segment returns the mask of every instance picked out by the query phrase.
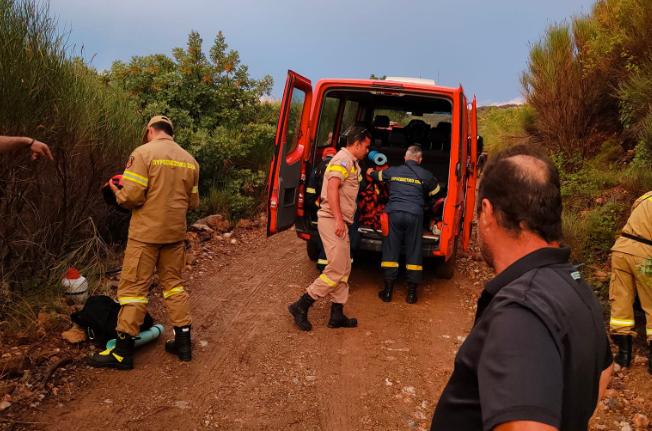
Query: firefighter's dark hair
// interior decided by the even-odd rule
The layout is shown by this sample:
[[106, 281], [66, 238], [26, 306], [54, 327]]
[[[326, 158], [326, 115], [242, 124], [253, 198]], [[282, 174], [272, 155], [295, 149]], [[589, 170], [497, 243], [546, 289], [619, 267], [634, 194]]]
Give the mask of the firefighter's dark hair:
[[173, 135], [173, 130], [171, 125], [165, 122], [161, 121], [159, 122], [153, 123], [150, 127], [158, 131], [162, 131], [168, 135], [171, 136]]
[[536, 234], [549, 243], [561, 239], [562, 231], [562, 202], [560, 188], [559, 172], [550, 159], [537, 148], [527, 145], [518, 145], [501, 152], [489, 160], [484, 170], [483, 176], [480, 182], [478, 196], [476, 201], [478, 215], [482, 210], [482, 200], [487, 199], [492, 205], [499, 225], [518, 237], [524, 228]]
[[347, 135], [347, 141], [346, 145], [351, 146], [358, 142], [363, 141], [368, 138], [371, 139], [371, 134], [367, 128], [363, 126], [354, 126], [350, 128], [350, 129]]

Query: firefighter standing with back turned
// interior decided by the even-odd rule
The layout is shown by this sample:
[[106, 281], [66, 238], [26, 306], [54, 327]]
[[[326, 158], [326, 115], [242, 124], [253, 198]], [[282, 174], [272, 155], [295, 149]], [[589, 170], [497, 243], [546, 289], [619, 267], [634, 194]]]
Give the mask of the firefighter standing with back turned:
[[644, 261], [652, 255], [652, 190], [635, 201], [631, 214], [620, 236], [612, 248], [612, 273], [610, 287], [611, 313], [610, 330], [613, 341], [620, 349], [614, 361], [622, 367], [629, 367], [632, 354], [632, 336], [636, 336], [633, 305], [637, 294], [646, 316], [646, 326], [647, 342], [650, 347], [648, 367], [652, 375], [652, 280], [646, 280], [639, 267]]
[[174, 327], [175, 339], [167, 341], [165, 348], [167, 352], [177, 355], [181, 361], [191, 361], [191, 324], [188, 295], [184, 289], [181, 274], [185, 264], [186, 211], [199, 206], [198, 188], [199, 166], [193, 157], [172, 140], [173, 124], [167, 116], [155, 116], [150, 120], [143, 138], [143, 145], [134, 150], [130, 157], [123, 175], [123, 189], [111, 185], [119, 205], [132, 210], [128, 239], [118, 291], [118, 298], [121, 308], [118, 318], [116, 344], [113, 349], [89, 355], [88, 360], [89, 364], [96, 367], [108, 367], [126, 370], [133, 369], [134, 337], [138, 335], [146, 313], [147, 296], [155, 268], [157, 268], [170, 320]]
[[330, 294], [332, 302], [330, 319], [327, 326], [331, 328], [352, 328], [357, 326], [357, 319], [347, 318], [343, 313], [343, 305], [347, 302], [349, 290], [348, 280], [351, 269], [350, 246], [348, 227], [352, 224], [357, 207], [357, 199], [360, 179], [362, 174], [358, 161], [364, 158], [367, 153], [370, 142], [370, 134], [365, 127], [353, 127], [347, 138], [347, 145], [334, 156], [325, 172], [321, 195], [322, 203], [318, 215], [318, 229], [326, 254], [328, 263], [321, 276], [317, 278], [298, 301], [287, 307], [301, 330], [310, 331], [312, 326], [307, 317], [308, 310], [314, 304], [315, 300]]
[[389, 235], [383, 239], [382, 250], [382, 266], [384, 270], [385, 288], [379, 294], [380, 299], [387, 303], [391, 301], [394, 281], [398, 274], [399, 265], [398, 261], [403, 243], [405, 243], [408, 286], [406, 302], [412, 304], [417, 302], [417, 285], [421, 281], [422, 269], [422, 246], [424, 203], [424, 196], [433, 197], [439, 192], [440, 188], [432, 173], [420, 166], [422, 159], [422, 150], [417, 146], [410, 146], [406, 152], [404, 165], [392, 167], [385, 170], [375, 170], [369, 169], [367, 174], [375, 181], [390, 183], [389, 201], [385, 209], [389, 220]]

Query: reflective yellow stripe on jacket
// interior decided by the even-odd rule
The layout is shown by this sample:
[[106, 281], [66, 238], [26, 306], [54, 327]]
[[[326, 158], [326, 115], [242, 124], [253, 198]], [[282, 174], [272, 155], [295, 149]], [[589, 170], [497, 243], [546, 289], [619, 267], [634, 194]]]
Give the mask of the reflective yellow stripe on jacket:
[[132, 172], [128, 171], [125, 170], [123, 174], [123, 179], [125, 179], [146, 187], [148, 186], [148, 180], [147, 178]]
[[440, 191], [440, 187], [438, 184], [437, 186], [434, 190], [429, 193], [429, 196], [433, 196], [439, 192]]
[[349, 174], [347, 170], [343, 167], [338, 165], [329, 165], [326, 170], [326, 172], [333, 171], [339, 172], [343, 175], [345, 179], [348, 178]]

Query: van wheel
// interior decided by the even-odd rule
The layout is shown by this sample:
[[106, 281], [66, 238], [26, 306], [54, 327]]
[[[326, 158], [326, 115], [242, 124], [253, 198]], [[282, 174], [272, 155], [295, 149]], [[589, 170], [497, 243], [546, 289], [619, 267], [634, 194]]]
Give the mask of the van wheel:
[[458, 241], [456, 239], [453, 253], [447, 261], [441, 260], [437, 265], [435, 269], [435, 275], [439, 278], [450, 279], [454, 276], [456, 259]]
[[320, 251], [318, 246], [318, 242], [315, 240], [311, 239], [311, 240], [306, 241], [308, 257], [313, 261], [317, 261], [319, 257]]

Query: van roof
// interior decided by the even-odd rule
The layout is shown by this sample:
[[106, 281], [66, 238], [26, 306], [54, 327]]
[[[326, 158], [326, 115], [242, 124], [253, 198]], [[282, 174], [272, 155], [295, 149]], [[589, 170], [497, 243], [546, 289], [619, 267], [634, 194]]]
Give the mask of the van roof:
[[436, 85], [435, 80], [431, 79], [416, 78], [408, 77], [386, 77], [385, 80], [386, 81], [400, 82], [420, 84], [423, 85], [431, 85], [435, 86]]
[[[429, 82], [397, 81], [366, 79], [352, 79], [328, 78], [326, 79], [320, 79], [315, 86], [316, 90], [326, 86], [328, 87], [341, 85], [347, 87], [357, 87], [369, 89], [377, 88], [379, 89], [396, 87], [396, 89], [404, 88], [404, 90], [413, 91], [425, 90], [429, 92], [434, 91], [441, 93], [446, 93], [450, 94], [457, 90], [456, 88], [447, 87], [435, 85], [433, 80], [423, 80]], [[419, 79], [417, 78], [405, 78], [408, 79]]]

